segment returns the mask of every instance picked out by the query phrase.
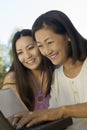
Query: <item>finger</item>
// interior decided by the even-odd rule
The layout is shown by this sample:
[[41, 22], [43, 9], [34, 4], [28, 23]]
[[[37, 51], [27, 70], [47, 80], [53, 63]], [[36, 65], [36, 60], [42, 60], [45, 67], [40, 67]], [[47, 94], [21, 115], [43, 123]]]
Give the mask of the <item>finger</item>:
[[18, 129], [23, 127], [24, 126], [31, 120], [30, 116], [32, 115], [32, 112], [28, 113], [28, 114], [23, 116], [19, 121], [16, 128]]
[[[18, 114], [14, 115], [14, 118], [12, 124], [13, 126], [17, 126], [17, 123], [20, 122], [21, 119], [25, 116], [27, 116], [25, 115], [29, 112], [23, 111], [25, 112], [17, 113]], [[32, 113], [32, 112], [31, 111], [31, 113]]]
[[39, 123], [43, 122], [44, 120], [39, 117], [37, 118], [35, 118], [30, 121], [26, 126], [26, 127], [30, 127]]
[[12, 122], [12, 125], [15, 126], [16, 126], [17, 122], [18, 122], [19, 118], [15, 117], [14, 118]]
[[15, 119], [17, 117], [21, 117], [19, 118], [23, 117], [24, 113], [18, 113], [14, 115]]

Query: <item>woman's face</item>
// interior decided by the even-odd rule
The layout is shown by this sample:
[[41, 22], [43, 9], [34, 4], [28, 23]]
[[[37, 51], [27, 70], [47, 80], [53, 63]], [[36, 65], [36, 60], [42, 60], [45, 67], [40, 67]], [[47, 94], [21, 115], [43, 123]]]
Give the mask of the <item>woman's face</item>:
[[41, 55], [36, 44], [33, 40], [31, 36], [22, 36], [21, 38], [16, 41], [16, 50], [18, 57], [19, 61], [27, 68], [32, 70], [33, 69], [37, 69], [39, 66], [41, 62], [41, 58], [42, 60]]
[[70, 39], [67, 35], [63, 35], [57, 34], [52, 31], [52, 29], [48, 28], [43, 28], [35, 32], [35, 36], [36, 42], [38, 46], [40, 51], [42, 54], [50, 59], [54, 65], [60, 65], [65, 63], [68, 57], [68, 46]]

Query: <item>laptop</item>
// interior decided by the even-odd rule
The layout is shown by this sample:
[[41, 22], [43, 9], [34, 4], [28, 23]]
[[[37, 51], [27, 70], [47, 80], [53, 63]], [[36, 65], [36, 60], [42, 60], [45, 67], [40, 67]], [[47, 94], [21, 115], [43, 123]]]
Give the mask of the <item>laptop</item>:
[[54, 130], [52, 129], [57, 130], [63, 130], [69, 126], [73, 124], [72, 120], [73, 119], [69, 117], [67, 118], [59, 119], [54, 121], [50, 121], [38, 124], [33, 126], [29, 128], [24, 127], [21, 129], [19, 130]]
[[[52, 129], [57, 130], [63, 130], [69, 126], [73, 124], [72, 119], [73, 118], [67, 117], [69, 118], [58, 119], [60, 120], [50, 121], [46, 122], [35, 125], [29, 128], [24, 127], [19, 130], [54, 130]], [[0, 130], [17, 130], [14, 128], [13, 127], [6, 118], [0, 110]]]
[[23, 111], [27, 111], [28, 110], [24, 103], [22, 101], [19, 96], [17, 96], [13, 90], [14, 89], [8, 88], [4, 89], [0, 89], [0, 109], [6, 118], [7, 118], [19, 112]]
[[16, 130], [16, 129], [12, 127], [12, 126], [6, 118], [0, 110], [0, 130]]

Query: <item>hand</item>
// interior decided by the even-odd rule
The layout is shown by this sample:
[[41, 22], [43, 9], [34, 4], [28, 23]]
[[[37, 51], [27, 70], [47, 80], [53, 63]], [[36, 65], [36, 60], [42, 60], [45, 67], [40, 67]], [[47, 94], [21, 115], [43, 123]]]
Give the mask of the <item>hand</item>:
[[50, 121], [59, 119], [63, 117], [63, 109], [61, 108], [56, 108], [54, 109], [40, 110], [32, 112], [29, 112], [25, 114], [17, 124], [17, 129], [21, 128], [26, 125], [26, 127], [29, 127], [38, 123], [40, 123], [46, 121]]
[[21, 119], [22, 118], [30, 111], [22, 111], [24, 112], [20, 112], [9, 117], [8, 116], [8, 120], [15, 128], [17, 125], [17, 124]]

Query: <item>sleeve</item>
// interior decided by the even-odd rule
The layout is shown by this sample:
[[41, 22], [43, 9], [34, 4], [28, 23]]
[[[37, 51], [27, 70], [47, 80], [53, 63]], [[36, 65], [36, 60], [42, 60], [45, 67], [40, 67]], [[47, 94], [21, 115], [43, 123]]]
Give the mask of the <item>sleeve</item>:
[[50, 93], [51, 97], [49, 103], [49, 108], [54, 108], [58, 107], [58, 82], [57, 77], [58, 79], [57, 73], [58, 75], [57, 71], [54, 71], [53, 76], [51, 87], [51, 92]]

